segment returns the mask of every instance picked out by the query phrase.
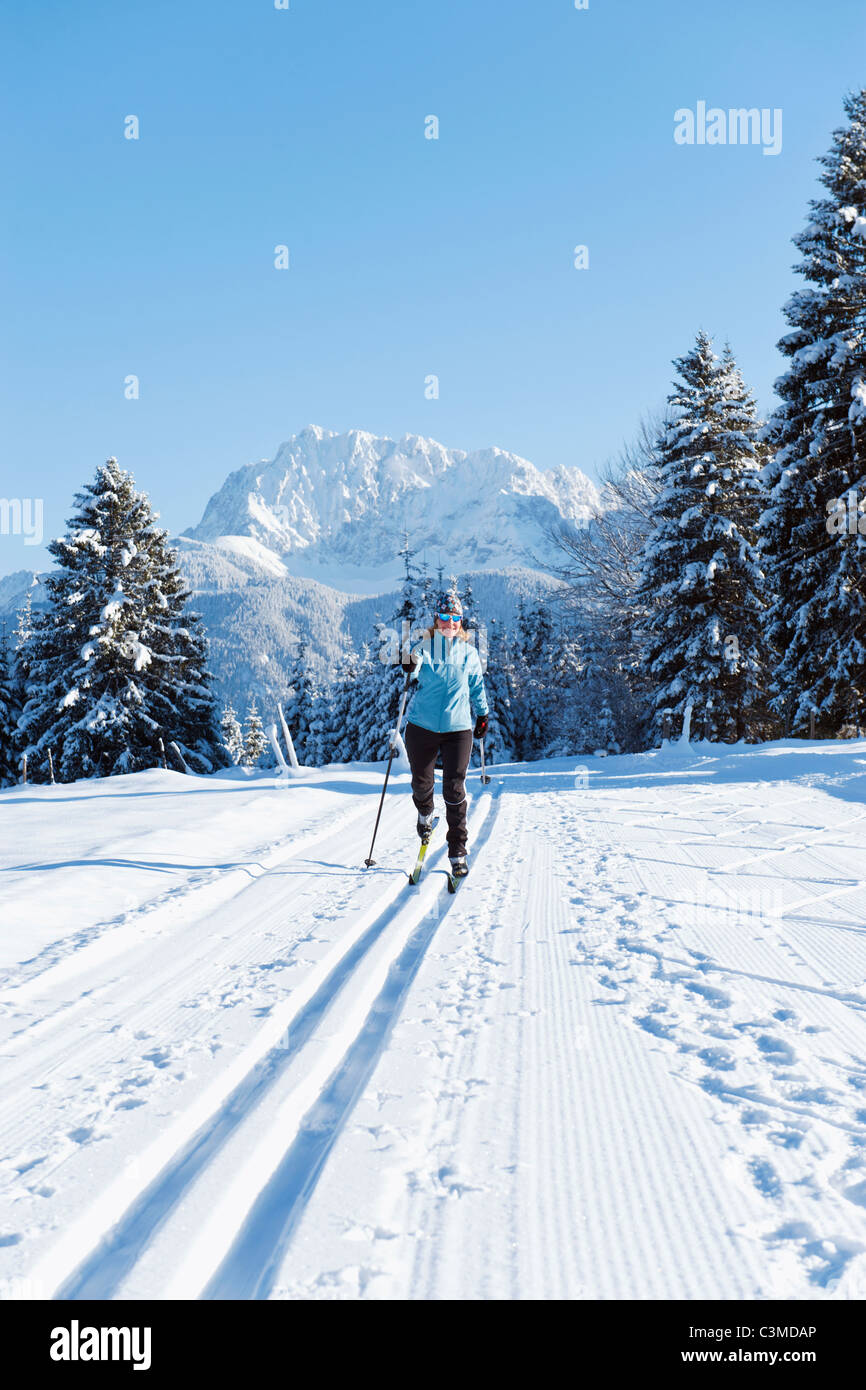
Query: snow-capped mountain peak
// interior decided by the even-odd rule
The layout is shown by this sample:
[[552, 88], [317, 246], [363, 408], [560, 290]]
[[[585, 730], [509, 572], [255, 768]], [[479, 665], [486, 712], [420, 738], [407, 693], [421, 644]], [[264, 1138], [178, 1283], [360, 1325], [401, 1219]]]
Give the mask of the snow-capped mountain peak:
[[598, 489], [579, 469], [562, 467], [544, 473], [527, 460], [495, 446], [471, 452], [447, 448], [433, 439], [407, 434], [400, 441], [356, 429], [341, 435], [312, 424], [281, 445], [272, 460], [250, 464], [233, 472], [207, 505], [200, 524], [186, 533], [197, 540], [213, 542], [229, 536], [248, 536], [278, 556], [292, 570], [326, 567], [378, 567], [392, 563], [408, 531], [413, 548], [440, 555], [446, 564], [461, 570], [527, 563], [545, 547], [545, 528], [560, 519], [581, 522], [599, 502]]

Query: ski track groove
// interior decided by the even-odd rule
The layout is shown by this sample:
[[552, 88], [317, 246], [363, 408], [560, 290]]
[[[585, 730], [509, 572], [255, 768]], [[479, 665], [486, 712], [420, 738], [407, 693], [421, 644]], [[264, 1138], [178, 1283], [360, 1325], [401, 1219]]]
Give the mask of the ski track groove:
[[[350, 933], [346, 951], [310, 999], [301, 1004], [300, 1014], [289, 1021], [291, 1044], [286, 1048], [281, 1043], [257, 1061], [202, 1129], [175, 1150], [143, 1192], [139, 1192], [107, 1230], [104, 1237], [64, 1280], [56, 1296], [69, 1299], [126, 1297], [125, 1280], [135, 1284], [138, 1263], [161, 1228], [171, 1222], [189, 1190], [218, 1164], [223, 1147], [236, 1141], [248, 1116], [260, 1105], [267, 1105], [270, 1091], [286, 1067], [302, 1065], [304, 1049], [316, 1049], [316, 1031], [339, 995], [350, 987], [367, 954], [385, 932], [392, 936], [402, 921], [435, 916], [437, 906], [430, 907], [428, 876], [444, 856], [444, 845], [436, 845], [418, 890], [407, 892], [403, 872], [392, 878], [389, 888], [377, 900], [384, 904], [376, 917], [359, 932]], [[234, 1265], [226, 1280], [230, 1288], [259, 1287], [263, 1271], [244, 1269], [242, 1275]], [[393, 803], [379, 830], [386, 837], [402, 808]], [[253, 1206], [257, 1193], [251, 1191], [246, 1205]], [[439, 904], [446, 881], [444, 876], [436, 900]], [[196, 1296], [188, 1288], [175, 1296]], [[203, 1283], [197, 1273], [190, 1276], [193, 1282]], [[253, 1296], [232, 1292], [228, 1297]], [[374, 882], [361, 874], [361, 882]], [[323, 1089], [331, 1084], [330, 1074]]]
[[[455, 897], [447, 893], [447, 885], [443, 882], [437, 899], [424, 914], [408, 941], [390, 961], [387, 979], [366, 1013], [361, 1029], [355, 1034], [303, 1120], [299, 1134], [256, 1199], [238, 1237], [203, 1292], [204, 1298], [268, 1298], [292, 1235], [310, 1199], [323, 1165], [376, 1067], [420, 965], [444, 918], [456, 908], [467, 888], [463, 883]], [[470, 806], [470, 831], [474, 844], [475, 872], [483, 872], [483, 851], [498, 817], [499, 787], [482, 797], [475, 815]], [[443, 857], [441, 850], [430, 867]], [[400, 915], [407, 914], [411, 899]]]

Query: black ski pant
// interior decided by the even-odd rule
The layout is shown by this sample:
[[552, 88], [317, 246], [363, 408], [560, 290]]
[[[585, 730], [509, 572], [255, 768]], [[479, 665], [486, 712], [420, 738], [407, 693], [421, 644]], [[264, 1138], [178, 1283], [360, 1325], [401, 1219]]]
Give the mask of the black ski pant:
[[405, 745], [411, 768], [413, 801], [420, 815], [430, 815], [434, 805], [434, 768], [440, 749], [442, 757], [442, 790], [446, 808], [448, 849], [450, 858], [465, 854], [467, 839], [467, 805], [465, 789], [465, 779], [471, 755], [473, 739], [473, 729], [444, 732], [435, 732], [409, 722], [406, 727]]

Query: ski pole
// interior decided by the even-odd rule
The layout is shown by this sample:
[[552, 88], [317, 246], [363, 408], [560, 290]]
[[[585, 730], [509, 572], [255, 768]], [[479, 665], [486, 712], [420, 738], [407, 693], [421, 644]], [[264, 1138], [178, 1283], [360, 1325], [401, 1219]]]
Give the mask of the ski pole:
[[485, 749], [484, 740], [483, 736], [480, 740], [481, 762], [481, 783], [486, 784], [490, 783], [491, 779], [489, 775], [486, 775], [485, 766]]
[[[368, 868], [375, 865], [372, 855], [388, 783], [396, 745], [396, 738], [392, 737], [391, 744], [391, 749], [388, 761], [383, 788], [378, 809], [369, 856], [364, 862]], [[397, 721], [396, 733], [399, 734], [413, 670], [410, 670], [402, 692]]]

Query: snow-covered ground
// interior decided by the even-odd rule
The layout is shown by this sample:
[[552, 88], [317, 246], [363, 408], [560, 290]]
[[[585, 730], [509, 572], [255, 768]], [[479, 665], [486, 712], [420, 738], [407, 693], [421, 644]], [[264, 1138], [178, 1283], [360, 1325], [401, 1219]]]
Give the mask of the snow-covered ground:
[[455, 898], [447, 895], [441, 825], [419, 889], [405, 883], [417, 841], [405, 775], [387, 799], [373, 869], [364, 869], [382, 770], [354, 767], [311, 772], [284, 788], [270, 776], [199, 779], [164, 773], [0, 793], [0, 1293], [7, 1297], [186, 1298], [866, 1298], [866, 742], [666, 750], [636, 757], [554, 761], [497, 768], [489, 790], [471, 777], [472, 873]]

